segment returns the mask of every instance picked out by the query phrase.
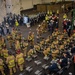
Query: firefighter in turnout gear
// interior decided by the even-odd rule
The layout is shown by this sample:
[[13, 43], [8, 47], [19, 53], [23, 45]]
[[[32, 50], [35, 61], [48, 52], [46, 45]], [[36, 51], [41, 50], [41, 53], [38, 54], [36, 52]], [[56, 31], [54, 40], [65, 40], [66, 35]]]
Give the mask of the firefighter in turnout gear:
[[16, 40], [15, 45], [15, 50], [21, 49], [19, 40]]
[[9, 48], [12, 48], [13, 40], [13, 38], [11, 34], [10, 33], [7, 37]]
[[28, 42], [27, 44], [24, 40], [23, 46], [24, 56], [28, 55], [27, 54], [27, 52]]
[[34, 45], [34, 32], [31, 32], [30, 30], [28, 37], [28, 41], [31, 47], [32, 46]]
[[2, 54], [5, 59], [8, 57], [8, 51], [6, 47], [5, 46], [2, 50]]
[[40, 39], [41, 38], [42, 30], [41, 29], [41, 25], [38, 25], [37, 30], [36, 28], [37, 34], [37, 39]]
[[1, 49], [4, 44], [4, 39], [0, 34], [0, 47]]
[[15, 73], [16, 72], [15, 63], [15, 59], [14, 54], [13, 56], [11, 52], [9, 52], [9, 56], [7, 58], [6, 62], [8, 66], [10, 71], [10, 75], [13, 75], [13, 71]]
[[31, 55], [32, 57], [33, 53], [33, 49], [30, 49], [27, 54], [28, 56], [29, 59]]
[[16, 56], [16, 60], [17, 64], [19, 67], [20, 71], [23, 71], [24, 60], [24, 56], [23, 53], [20, 52], [20, 50], [18, 50]]
[[2, 75], [5, 75], [4, 70], [4, 64], [2, 59], [0, 57], [0, 73], [1, 71]]

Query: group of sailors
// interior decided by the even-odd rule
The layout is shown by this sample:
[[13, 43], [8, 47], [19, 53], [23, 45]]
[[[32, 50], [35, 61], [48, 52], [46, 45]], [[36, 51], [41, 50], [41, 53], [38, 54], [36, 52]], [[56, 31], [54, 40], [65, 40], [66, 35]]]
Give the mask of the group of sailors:
[[22, 25], [20, 26], [25, 25], [24, 21], [24, 17], [27, 16], [28, 17], [28, 21], [32, 27], [35, 23], [36, 24], [39, 23], [45, 19], [45, 17], [46, 13], [44, 12], [40, 12], [42, 13], [38, 13], [36, 17], [31, 18], [27, 15], [22, 14], [24, 15], [23, 16], [18, 14], [18, 15], [10, 13], [6, 15], [8, 16], [4, 17], [3, 22], [0, 24], [5, 25], [6, 23], [10, 26], [13, 27], [14, 25], [17, 26]]

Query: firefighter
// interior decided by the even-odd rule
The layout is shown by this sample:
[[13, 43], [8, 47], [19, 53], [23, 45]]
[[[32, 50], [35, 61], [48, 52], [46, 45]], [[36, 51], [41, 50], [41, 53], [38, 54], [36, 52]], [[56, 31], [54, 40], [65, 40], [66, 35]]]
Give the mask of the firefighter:
[[5, 75], [4, 70], [4, 64], [2, 59], [0, 57], [0, 73], [1, 71], [2, 75]]
[[13, 38], [11, 34], [7, 35], [7, 37], [9, 48], [12, 48], [13, 40]]
[[31, 47], [32, 46], [34, 45], [34, 32], [31, 32], [30, 30], [28, 37], [28, 41]]
[[54, 58], [59, 54], [59, 50], [57, 49], [54, 51], [52, 51], [52, 57]]
[[22, 38], [22, 33], [17, 33], [16, 36], [16, 40], [19, 40], [20, 43]]
[[13, 40], [15, 40], [16, 32], [15, 28], [14, 30], [13, 28], [11, 34], [13, 38]]
[[16, 40], [15, 45], [15, 50], [21, 49], [19, 40]]
[[24, 40], [23, 46], [24, 56], [28, 55], [27, 54], [27, 52], [28, 42], [27, 44]]
[[5, 46], [2, 50], [2, 54], [5, 59], [8, 57], [8, 51], [6, 47]]
[[20, 71], [23, 71], [24, 60], [24, 56], [23, 53], [20, 52], [20, 50], [18, 50], [16, 56], [16, 60], [17, 64], [19, 67]]
[[20, 32], [18, 36], [19, 38], [20, 43], [22, 39], [22, 33]]
[[47, 57], [50, 51], [50, 48], [49, 47], [43, 51], [44, 56]]
[[4, 44], [4, 39], [0, 34], [0, 47], [1, 49]]
[[46, 32], [47, 26], [46, 22], [45, 21], [44, 19], [41, 25], [42, 30], [42, 34], [44, 32]]
[[27, 54], [28, 56], [29, 59], [33, 54], [33, 49], [30, 49]]
[[38, 45], [34, 45], [34, 50], [39, 51], [40, 51], [40, 46]]
[[46, 49], [43, 51], [44, 57], [47, 57], [48, 53]]
[[8, 66], [10, 71], [10, 75], [13, 75], [13, 70], [15, 74], [16, 70], [15, 65], [16, 67], [15, 63], [15, 59], [14, 54], [13, 56], [11, 52], [9, 52], [9, 56], [7, 58], [6, 62]]
[[37, 30], [36, 28], [37, 34], [37, 39], [40, 39], [42, 33], [41, 26], [42, 25], [38, 25]]

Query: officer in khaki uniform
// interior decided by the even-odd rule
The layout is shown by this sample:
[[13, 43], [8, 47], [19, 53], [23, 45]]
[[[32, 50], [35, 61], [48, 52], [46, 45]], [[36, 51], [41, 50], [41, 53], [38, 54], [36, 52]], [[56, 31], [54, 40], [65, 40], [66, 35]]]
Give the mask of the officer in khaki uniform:
[[16, 56], [16, 60], [17, 64], [19, 67], [20, 71], [23, 71], [23, 66], [24, 68], [23, 64], [24, 66], [24, 57], [23, 53], [20, 52], [20, 50], [18, 50]]
[[10, 75], [13, 75], [13, 70], [15, 74], [16, 70], [15, 65], [16, 67], [15, 63], [15, 59], [14, 54], [13, 56], [11, 52], [9, 52], [9, 56], [7, 58], [6, 62], [8, 66], [10, 71]]
[[4, 64], [2, 59], [0, 57], [0, 73], [1, 71], [2, 75], [5, 75], [4, 70]]

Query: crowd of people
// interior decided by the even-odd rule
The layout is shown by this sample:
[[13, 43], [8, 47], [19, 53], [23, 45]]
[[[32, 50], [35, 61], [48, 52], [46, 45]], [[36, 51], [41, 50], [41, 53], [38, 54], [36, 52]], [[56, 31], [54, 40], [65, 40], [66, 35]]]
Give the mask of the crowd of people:
[[[12, 27], [13, 27], [16, 26], [14, 27], [23, 26], [24, 25], [25, 27], [26, 23], [24, 23], [24, 17], [28, 15], [23, 15], [23, 16], [10, 13], [8, 14], [7, 14], [6, 18], [5, 16], [3, 22], [0, 23], [0, 34], [3, 35], [7, 34], [7, 33], [11, 32]], [[38, 13], [37, 16], [38, 17], [30, 18], [28, 16], [28, 22], [26, 22], [30, 24], [30, 27], [38, 23], [39, 23], [45, 19], [45, 14], [47, 13], [43, 12], [42, 13]]]
[[46, 19], [48, 26], [48, 30], [50, 31], [51, 35], [55, 29], [58, 29], [59, 23], [59, 10], [57, 10], [57, 12], [48, 11], [47, 16], [46, 14], [45, 21]]
[[69, 37], [71, 36], [72, 24], [71, 20], [66, 18], [64, 18], [63, 25], [63, 31], [66, 32], [67, 32]]
[[[63, 25], [63, 29], [67, 31], [64, 31], [64, 33], [60, 32], [58, 28], [59, 28], [59, 11], [56, 12], [58, 13], [52, 12], [51, 11], [46, 14], [47, 13], [40, 13], [38, 17], [33, 19], [35, 21], [30, 20], [31, 26], [35, 24], [36, 23], [38, 23], [43, 22], [36, 28], [37, 34], [37, 41], [35, 44], [34, 41], [35, 41], [34, 38], [35, 37], [34, 32], [30, 31], [32, 30], [30, 29], [27, 40], [25, 37], [24, 38], [21, 32], [18, 28], [16, 28], [17, 26], [22, 25], [24, 25], [23, 21], [23, 17], [19, 15], [14, 15], [16, 14], [12, 15], [11, 12], [9, 16], [8, 13], [6, 19], [5, 17], [3, 23], [1, 23], [0, 28], [0, 70], [2, 74], [3, 75], [5, 75], [5, 68], [9, 70], [10, 75], [13, 75], [13, 73], [16, 73], [18, 68], [21, 70], [19, 71], [23, 71], [23, 70], [25, 63], [25, 59], [24, 59], [25, 57], [29, 58], [33, 56], [31, 55], [38, 53], [36, 52], [42, 51], [42, 53], [45, 59], [45, 57], [50, 57], [51, 55], [52, 59], [52, 65], [50, 65], [48, 69], [50, 74], [53, 73], [60, 73], [58, 72], [62, 69], [64, 70], [67, 65], [70, 65], [70, 60], [75, 52], [74, 48], [73, 50], [75, 43], [74, 44], [75, 40], [75, 34], [72, 34], [71, 36], [71, 21], [65, 18], [64, 17]], [[43, 39], [41, 34], [42, 34], [48, 31], [48, 29], [51, 34], [45, 39], [44, 37]], [[15, 53], [14, 55], [9, 49], [13, 50]], [[16, 27], [14, 27], [15, 24]], [[68, 31], [68, 36], [67, 34]], [[29, 46], [29, 51], [28, 49]], [[70, 36], [69, 34], [70, 32]], [[4, 35], [6, 36], [3, 36]]]
[[18, 14], [18, 15], [10, 13], [6, 15], [8, 16], [4, 17], [4, 21], [1, 23], [6, 24], [7, 23], [11, 26], [15, 25], [15, 21], [17, 20], [19, 24], [20, 25], [24, 25], [24, 18], [26, 15], [29, 19], [28, 22], [33, 23], [32, 25], [35, 25], [33, 24], [40, 21], [41, 21], [45, 18], [45, 14], [47, 13], [44, 12], [40, 12], [42, 13], [35, 14], [38, 16], [31, 18], [26, 14], [25, 16], [23, 13], [23, 16]]

